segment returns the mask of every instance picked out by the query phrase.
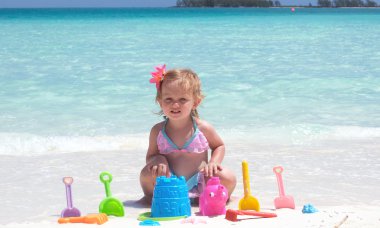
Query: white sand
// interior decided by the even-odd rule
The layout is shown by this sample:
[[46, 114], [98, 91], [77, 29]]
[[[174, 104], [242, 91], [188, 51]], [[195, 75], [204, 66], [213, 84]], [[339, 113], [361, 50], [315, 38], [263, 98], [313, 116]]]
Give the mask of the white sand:
[[[255, 227], [335, 227], [348, 215], [348, 219], [340, 227], [380, 227], [380, 169], [379, 138], [364, 141], [331, 141], [324, 143], [295, 146], [274, 145], [272, 142], [267, 145], [255, 145], [246, 141], [226, 140], [228, 152], [223, 164], [236, 172], [238, 179], [238, 184], [233, 194], [234, 200], [226, 207], [236, 209], [238, 202], [243, 195], [241, 168], [241, 160], [246, 159], [249, 163], [252, 195], [259, 199], [263, 211], [272, 211], [278, 214], [278, 218], [262, 219], [248, 219], [237, 222], [226, 221], [223, 216], [207, 218], [207, 226], [212, 225], [220, 227], [230, 226]], [[54, 227], [90, 227], [85, 224], [69, 224], [61, 225], [56, 222], [62, 210], [66, 207], [65, 190], [62, 177], [71, 176], [75, 179], [72, 187], [74, 204], [84, 215], [97, 212], [99, 204], [105, 196], [104, 186], [99, 181], [100, 171], [110, 171], [113, 175], [111, 189], [112, 195], [124, 203], [126, 216], [121, 218], [112, 217], [103, 227], [139, 227], [137, 218], [140, 213], [150, 211], [149, 205], [144, 207], [135, 203], [142, 195], [138, 179], [139, 173], [144, 164], [145, 151], [126, 151], [60, 153], [31, 156], [13, 156], [1, 155], [0, 160], [0, 175], [3, 179], [0, 183], [1, 210], [0, 217], [0, 227], [23, 227], [27, 228]], [[296, 210], [284, 209], [274, 211], [273, 199], [278, 196], [277, 181], [271, 168], [281, 164], [284, 168], [283, 176], [286, 194], [295, 197]], [[302, 206], [309, 203], [313, 204], [320, 212], [312, 214], [302, 214]], [[179, 225], [181, 221], [161, 222], [162, 226], [173, 227]], [[199, 210], [194, 206], [191, 211], [195, 215]], [[203, 224], [189, 225], [184, 226], [204, 226]]]
[[[311, 214], [304, 214], [301, 212], [302, 208], [290, 209], [282, 209], [274, 211], [278, 216], [277, 218], [254, 218], [250, 216], [238, 216], [239, 222], [232, 222], [227, 220], [222, 216], [213, 217], [195, 216], [200, 221], [196, 224], [183, 224], [183, 219], [174, 221], [170, 221], [160, 222], [161, 226], [168, 227], [177, 227], [181, 225], [189, 227], [203, 227], [207, 226], [218, 227], [232, 227], [236, 226], [243, 227], [335, 227], [337, 226], [346, 228], [351, 227], [380, 227], [380, 207], [370, 206], [339, 206], [335, 207], [326, 207], [318, 208], [319, 212]], [[90, 227], [86, 224], [58, 224], [56, 221], [57, 218], [47, 218], [46, 220], [36, 223], [22, 223], [20, 224], [12, 223], [2, 226], [7, 228], [14, 227], [34, 228], [55, 227]], [[130, 214], [125, 217], [109, 217], [109, 221], [102, 225], [102, 227], [118, 227], [122, 228], [129, 227], [141, 227], [138, 220], [132, 216], [137, 210], [129, 211]], [[206, 221], [206, 224], [200, 222], [201, 220]]]

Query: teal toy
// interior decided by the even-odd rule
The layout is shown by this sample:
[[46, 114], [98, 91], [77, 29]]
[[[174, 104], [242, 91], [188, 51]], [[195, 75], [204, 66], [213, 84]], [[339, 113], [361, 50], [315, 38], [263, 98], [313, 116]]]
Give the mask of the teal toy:
[[160, 226], [160, 223], [156, 221], [150, 220], [146, 220], [141, 222], [138, 224], [141, 226]]
[[154, 221], [169, 221], [182, 219], [188, 217], [188, 215], [177, 216], [171, 217], [153, 217], [151, 216], [151, 212], [143, 212], [145, 213], [141, 213], [138, 217], [138, 220], [141, 221], [151, 220]]
[[117, 199], [113, 197], [112, 197], [110, 189], [110, 183], [112, 180], [112, 175], [108, 172], [102, 172], [100, 175], [100, 180], [105, 186], [106, 194], [106, 198], [100, 203], [99, 207], [99, 211], [100, 213], [104, 213], [108, 215], [111, 215], [119, 217], [123, 217], [124, 215], [124, 208], [122, 203]]
[[303, 206], [302, 213], [313, 213], [318, 212], [318, 208], [317, 210], [312, 204], [307, 204]]

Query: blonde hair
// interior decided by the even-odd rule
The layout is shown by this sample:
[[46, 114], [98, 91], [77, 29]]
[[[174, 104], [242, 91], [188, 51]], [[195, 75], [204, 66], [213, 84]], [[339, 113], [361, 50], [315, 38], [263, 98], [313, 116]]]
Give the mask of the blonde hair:
[[[201, 90], [201, 82], [197, 74], [193, 71], [189, 69], [171, 69], [173, 70], [168, 70], [164, 75], [164, 79], [160, 82], [160, 86], [157, 92], [156, 99], [156, 103], [162, 96], [162, 84], [166, 82], [169, 83], [174, 83], [184, 90], [186, 92], [191, 92], [195, 101], [202, 101], [205, 96], [203, 94]], [[193, 110], [192, 109], [191, 115], [195, 117], [199, 118], [199, 115], [197, 109]], [[159, 114], [163, 114], [162, 109], [159, 113]]]

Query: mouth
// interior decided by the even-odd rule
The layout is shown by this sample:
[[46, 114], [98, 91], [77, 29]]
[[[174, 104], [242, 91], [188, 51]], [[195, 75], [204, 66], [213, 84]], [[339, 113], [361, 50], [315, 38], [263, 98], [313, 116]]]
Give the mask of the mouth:
[[176, 111], [172, 110], [174, 111], [171, 111], [171, 113], [176, 114], [178, 114], [182, 112], [178, 110]]

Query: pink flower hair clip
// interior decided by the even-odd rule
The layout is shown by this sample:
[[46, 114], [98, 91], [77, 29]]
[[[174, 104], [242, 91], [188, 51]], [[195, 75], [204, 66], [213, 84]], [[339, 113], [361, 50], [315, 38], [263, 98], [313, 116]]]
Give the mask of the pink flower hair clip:
[[151, 73], [152, 77], [150, 80], [150, 83], [155, 83], [156, 85], [157, 90], [159, 90], [160, 86], [160, 83], [164, 78], [166, 70], [166, 64], [162, 65], [160, 65], [155, 67], [156, 71]]

